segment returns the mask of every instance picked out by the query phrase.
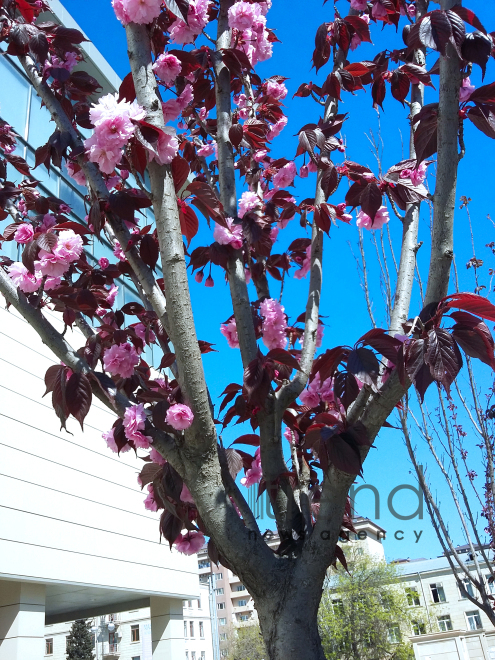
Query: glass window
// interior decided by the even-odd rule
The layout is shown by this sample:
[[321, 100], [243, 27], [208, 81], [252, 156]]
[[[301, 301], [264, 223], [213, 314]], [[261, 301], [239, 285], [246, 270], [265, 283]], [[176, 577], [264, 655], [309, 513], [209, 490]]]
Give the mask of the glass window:
[[341, 599], [335, 599], [337, 600], [332, 600], [332, 609], [335, 615], [336, 614], [342, 614], [344, 613], [344, 609], [343, 602]]
[[190, 637], [194, 637], [194, 622], [192, 621], [190, 621], [189, 627]]
[[237, 619], [243, 622], [250, 620], [250, 615], [246, 614], [245, 614], [238, 615]]
[[418, 606], [420, 605], [420, 601], [419, 594], [416, 588], [414, 587], [409, 587], [407, 588], [406, 589], [406, 595], [409, 607], [410, 606]]
[[494, 579], [490, 573], [485, 576], [486, 580], [488, 593], [493, 594], [495, 593], [495, 584]]
[[473, 630], [482, 629], [482, 624], [480, 614], [478, 610], [466, 612], [466, 616], [468, 624], [468, 629]]
[[426, 628], [424, 623], [413, 621], [412, 623], [412, 627], [413, 633], [415, 636], [422, 635], [426, 634]]
[[[41, 182], [42, 186], [46, 188], [48, 195], [53, 195], [59, 198], [59, 180], [60, 178], [56, 170], [51, 165], [49, 173], [44, 165], [40, 165], [33, 173], [34, 177]], [[34, 167], [35, 163], [35, 155], [33, 150], [28, 147], [26, 155], [26, 161], [30, 167]], [[40, 192], [45, 193], [41, 188]]]
[[187, 625], [187, 621], [184, 621], [184, 637], [187, 637], [188, 630]]
[[204, 560], [198, 562], [198, 567], [199, 569], [206, 568], [210, 567], [210, 561]]
[[140, 639], [139, 623], [135, 625], [131, 625], [131, 642], [138, 642]]
[[433, 603], [441, 603], [446, 602], [445, 592], [443, 588], [442, 583], [431, 583], [430, 586], [431, 595]]
[[30, 145], [36, 148], [45, 144], [56, 129], [55, 123], [51, 120], [51, 116], [47, 108], [41, 106], [41, 100], [34, 89], [31, 89], [31, 102], [28, 132], [27, 139]]
[[224, 589], [222, 588], [219, 588], [215, 589], [215, 594], [218, 595], [223, 595], [224, 593]]
[[397, 625], [393, 625], [388, 628], [388, 638], [390, 643], [400, 643], [401, 639], [401, 635], [399, 626]]
[[221, 572], [214, 574], [215, 578], [216, 581], [224, 579], [223, 578], [223, 573]]
[[[53, 655], [53, 638], [48, 638], [46, 639], [45, 640], [45, 655]], [[2, 59], [1, 57], [0, 60]]]
[[27, 116], [28, 98], [30, 91], [30, 85], [17, 69], [16, 69], [3, 54], [0, 58], [0, 78], [3, 90], [8, 90], [8, 93], [2, 95], [2, 99], [0, 109], [0, 117], [12, 125], [16, 132], [23, 137], [25, 137], [26, 122]]
[[445, 615], [438, 617], [438, 623], [440, 631], [445, 632], [450, 631], [454, 630], [453, 629], [452, 623], [450, 615]]
[[133, 660], [141, 660], [140, 656], [134, 656], [130, 659]]
[[226, 641], [227, 639], [227, 633], [220, 633], [220, 640], [222, 641]]
[[226, 618], [219, 618], [219, 625], [223, 625], [222, 626], [226, 625]]
[[201, 660], [205, 660], [205, 651], [201, 651]]
[[193, 651], [191, 653], [191, 660], [196, 660], [196, 653], [197, 652]]
[[199, 624], [199, 633], [201, 638], [205, 637], [204, 636], [204, 625], [202, 621], [200, 621]]
[[236, 587], [236, 591], [244, 591], [245, 589], [245, 587], [242, 583], [241, 585], [237, 585]]
[[[474, 597], [474, 593], [473, 586], [471, 582], [467, 577], [462, 580], [462, 584], [465, 591], [469, 596]], [[461, 599], [465, 599], [468, 597], [467, 596], [461, 588], [459, 584], [458, 586]]]
[[192, 600], [188, 600], [188, 607], [191, 608], [192, 608]]
[[70, 206], [74, 213], [80, 220], [84, 220], [86, 213], [83, 197], [76, 191], [62, 178], [60, 180], [60, 189], [59, 196], [64, 202]]
[[221, 610], [225, 609], [225, 604], [224, 602], [220, 602], [218, 603], [217, 604], [217, 609]]
[[220, 653], [221, 657], [227, 657], [228, 653], [228, 650], [226, 649], [222, 649]]
[[189, 660], [189, 652], [187, 651], [185, 652], [186, 658], [186, 660]]
[[242, 599], [238, 601], [237, 604], [238, 607], [242, 607], [246, 606], [248, 601], [246, 599]]

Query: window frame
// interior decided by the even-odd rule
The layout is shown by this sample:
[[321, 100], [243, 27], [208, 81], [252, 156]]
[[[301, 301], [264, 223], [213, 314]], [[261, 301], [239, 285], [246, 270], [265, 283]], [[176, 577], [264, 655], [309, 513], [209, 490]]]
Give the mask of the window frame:
[[[452, 621], [450, 614], [445, 614], [447, 615], [442, 615], [437, 617], [437, 623], [439, 628], [441, 632], [449, 632], [453, 630], [453, 626]], [[446, 623], [445, 629], [442, 628], [442, 624]]]
[[[468, 625], [468, 629], [472, 631], [479, 630], [483, 628], [483, 624], [479, 610], [473, 610], [471, 611], [466, 611], [465, 614], [466, 620]], [[470, 620], [472, 616], [475, 620], [475, 622], [480, 624], [472, 628]]]
[[[52, 656], [54, 653], [54, 639], [53, 637], [51, 638], [45, 638], [45, 656]], [[49, 648], [50, 646], [51, 650], [50, 652]]]
[[133, 624], [130, 626], [131, 638], [131, 643], [138, 643], [140, 640], [140, 628], [139, 624]]
[[203, 621], [199, 621], [199, 636], [202, 640], [205, 636], [204, 631], [204, 623]]
[[[443, 603], [447, 602], [445, 591], [443, 587], [443, 582], [437, 582], [435, 583], [430, 583], [429, 585], [432, 602], [436, 604]], [[434, 589], [436, 592], [439, 600], [435, 600], [434, 594]], [[443, 600], [440, 596], [440, 594], [443, 594]]]
[[406, 596], [409, 607], [416, 607], [421, 606], [420, 595], [418, 591], [417, 587], [406, 587], [405, 592], [406, 590]]
[[412, 621], [411, 624], [414, 636], [418, 636], [426, 634], [426, 628], [424, 623], [419, 621]]

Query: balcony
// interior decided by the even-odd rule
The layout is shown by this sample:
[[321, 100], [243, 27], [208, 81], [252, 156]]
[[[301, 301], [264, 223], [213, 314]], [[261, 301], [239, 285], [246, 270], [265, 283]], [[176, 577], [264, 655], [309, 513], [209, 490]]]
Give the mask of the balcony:
[[234, 606], [232, 610], [234, 614], [241, 613], [248, 613], [253, 611], [254, 609], [254, 603], [252, 600], [248, 601], [246, 605], [240, 606]]
[[103, 644], [102, 655], [103, 658], [116, 658], [120, 656], [120, 651], [118, 643], [110, 643], [106, 642]]
[[114, 613], [116, 614], [111, 614], [105, 615], [100, 617], [100, 625], [107, 625], [110, 623], [117, 625], [115, 626], [119, 625], [120, 621], [120, 613]]

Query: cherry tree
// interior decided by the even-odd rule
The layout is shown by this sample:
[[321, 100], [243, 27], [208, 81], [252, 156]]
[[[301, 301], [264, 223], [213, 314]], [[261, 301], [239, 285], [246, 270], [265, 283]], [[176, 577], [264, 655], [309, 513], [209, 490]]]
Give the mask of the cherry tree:
[[[44, 0], [2, 0], [0, 37], [20, 64], [55, 123], [54, 134], [36, 150], [36, 167], [64, 167], [87, 191], [87, 223], [72, 221], [65, 201], [42, 195], [27, 163], [15, 153], [15, 128], [1, 123], [0, 202], [4, 242], [14, 241], [23, 248], [20, 263], [2, 257], [0, 293], [31, 325], [60, 362], [49, 368], [44, 379], [63, 428], [71, 415], [82, 424], [95, 396], [115, 411], [115, 423], [103, 438], [116, 453], [134, 449], [145, 461], [139, 480], [147, 490], [146, 507], [160, 512], [160, 533], [181, 552], [195, 553], [207, 538], [210, 558], [234, 570], [253, 596], [270, 659], [324, 659], [317, 627], [317, 612], [328, 567], [345, 558], [336, 541], [353, 530], [347, 491], [362, 469], [373, 440], [413, 383], [421, 397], [434, 381], [448, 392], [463, 364], [461, 351], [494, 365], [493, 341], [484, 320], [495, 320], [495, 307], [477, 294], [449, 294], [458, 161], [464, 154], [464, 122], [470, 121], [489, 138], [495, 138], [495, 84], [471, 85], [469, 75], [474, 65], [484, 73], [494, 49], [493, 39], [473, 12], [453, 0], [432, 7], [420, 0], [340, 0], [316, 32], [313, 65], [327, 74], [321, 86], [301, 81], [296, 93], [314, 119], [298, 130], [298, 152], [274, 160], [270, 148], [287, 124], [283, 101], [288, 91], [281, 76], [260, 79], [255, 66], [269, 59], [278, 40], [270, 26], [270, 0], [112, 0], [116, 18], [125, 26], [130, 66], [118, 94], [98, 98], [99, 82], [84, 71], [80, 32], [38, 18], [48, 7]], [[361, 231], [381, 232], [390, 220], [403, 223], [389, 328], [374, 328], [359, 339], [349, 326], [349, 344], [322, 351], [321, 295], [323, 279], [323, 247], [333, 224], [351, 225], [355, 208]], [[338, 112], [342, 95], [369, 87], [374, 108], [381, 107], [387, 94], [405, 106], [404, 123], [411, 126], [410, 157], [375, 175], [368, 167], [345, 159], [341, 132], [347, 116]], [[235, 383], [226, 383], [221, 407], [214, 410], [201, 360], [212, 345], [197, 338], [190, 295], [192, 286], [213, 286], [212, 268], [222, 271], [228, 281], [233, 313], [221, 328], [231, 350], [240, 350], [244, 372]], [[420, 205], [432, 204], [431, 256], [423, 309], [410, 309], [418, 246]], [[268, 493], [281, 542], [274, 551], [269, 547], [236, 481], [243, 470], [241, 484]], [[306, 311], [290, 324], [279, 294], [290, 276], [308, 281], [307, 292], [297, 303]], [[110, 242], [116, 260], [90, 261], [84, 249], [90, 239]], [[142, 301], [116, 307], [118, 278], [130, 278]], [[249, 422], [252, 432], [224, 448], [219, 430], [235, 423]], [[290, 189], [300, 176], [315, 178], [314, 197], [298, 201]], [[198, 212], [211, 229], [211, 244], [189, 248], [199, 227]], [[358, 60], [360, 44], [370, 42], [372, 30], [378, 51], [373, 60]], [[423, 182], [436, 153], [436, 188], [431, 196]], [[387, 49], [387, 35], [403, 25], [403, 47]], [[76, 326], [86, 336], [85, 346], [71, 347], [67, 329]], [[162, 351], [160, 361], [150, 366], [143, 357], [149, 344]], [[59, 333], [43, 311], [59, 312], [67, 330]], [[299, 236], [283, 249], [285, 228], [299, 225]], [[144, 224], [142, 209], [153, 207], [155, 224]], [[425, 86], [436, 94], [436, 102], [424, 104]], [[94, 130], [86, 140], [79, 129]]]

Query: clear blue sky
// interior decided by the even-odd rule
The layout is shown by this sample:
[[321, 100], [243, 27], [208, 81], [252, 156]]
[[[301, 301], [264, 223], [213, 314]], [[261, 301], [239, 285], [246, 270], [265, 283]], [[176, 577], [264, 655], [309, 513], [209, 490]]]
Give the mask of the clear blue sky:
[[[317, 26], [333, 18], [331, 2], [322, 7], [322, 0], [309, 0], [303, 4], [290, 0], [274, 0], [268, 16], [268, 26], [275, 29], [281, 44], [275, 44], [273, 58], [259, 67], [258, 72], [263, 78], [278, 74], [288, 77], [289, 94], [286, 100], [286, 112], [289, 118], [288, 126], [274, 145], [273, 156], [294, 157], [298, 140], [294, 136], [303, 124], [319, 119], [319, 107], [310, 99], [291, 98], [300, 84], [311, 80], [321, 84], [328, 73], [328, 66], [315, 75], [310, 62]], [[364, 466], [364, 482], [378, 487], [381, 497], [380, 523], [388, 532], [385, 548], [388, 559], [400, 557], [428, 557], [440, 554], [440, 548], [426, 514], [423, 520], [400, 521], [387, 509], [387, 498], [392, 489], [403, 484], [417, 485], [400, 432], [384, 428]], [[370, 326], [353, 253], [357, 255], [357, 231], [355, 226], [332, 227], [330, 239], [325, 238], [324, 281], [321, 312], [327, 319], [323, 349], [340, 344], [353, 344]], [[407, 156], [408, 132], [407, 110], [391, 97], [389, 88], [382, 113], [373, 111], [370, 93], [361, 91], [353, 97], [345, 92], [341, 111], [351, 113], [343, 132], [348, 148], [347, 157], [378, 170], [367, 136], [371, 129], [376, 135], [379, 122], [384, 143], [383, 164], [384, 170]], [[238, 352], [228, 349], [218, 327], [232, 312], [227, 291], [219, 269], [214, 269], [215, 288], [209, 289], [192, 282], [192, 293], [199, 338], [216, 343], [221, 352], [205, 355], [205, 366], [214, 400], [229, 382], [242, 382], [242, 369]], [[493, 239], [493, 226], [486, 216], [493, 212], [493, 178], [491, 172], [495, 144], [466, 121], [467, 155], [460, 164], [458, 193], [473, 198], [471, 209], [477, 246], [476, 255], [485, 261], [485, 271], [493, 265], [493, 259], [485, 244]], [[64, 0], [64, 4], [121, 78], [129, 72], [124, 30], [114, 17], [109, 0]], [[472, 255], [466, 216], [463, 211], [457, 211], [455, 250], [462, 290], [473, 290], [474, 284], [465, 264]], [[371, 26], [375, 46], [365, 45], [350, 55], [350, 60], [371, 59], [379, 50], [400, 48], [403, 42], [390, 26], [386, 30], [384, 44], [380, 26]], [[384, 323], [379, 271], [374, 249], [367, 234], [367, 251], [372, 295], [378, 324]], [[291, 280], [286, 286], [283, 302], [292, 321], [303, 311], [307, 282]], [[420, 239], [426, 242], [418, 254], [420, 268], [425, 277], [429, 261], [429, 212], [426, 206], [422, 214]], [[404, 489], [396, 495], [393, 503], [399, 513], [406, 515], [417, 509], [417, 495]], [[467, 5], [476, 12], [489, 31], [495, 29], [490, 3], [473, 0]], [[358, 514], [374, 518], [374, 503], [370, 493], [358, 494], [357, 508]], [[304, 180], [298, 179], [294, 193], [299, 200], [314, 195], [314, 176]], [[285, 249], [302, 230], [291, 226], [282, 234], [280, 251]], [[211, 242], [211, 234], [204, 223], [191, 248]], [[399, 246], [401, 223], [392, 215], [390, 227], [395, 245]], [[230, 442], [243, 433], [241, 428], [227, 430], [223, 440]], [[346, 189], [344, 181], [334, 198], [336, 203], [343, 201]], [[450, 513], [449, 497], [440, 489], [439, 494], [444, 508]], [[454, 522], [450, 531], [455, 542], [464, 543]], [[485, 82], [493, 82], [495, 67], [491, 59]], [[481, 85], [479, 68], [475, 67], [472, 81]], [[421, 309], [417, 291], [413, 300], [413, 311]], [[434, 165], [429, 175], [430, 189], [434, 188]], [[346, 15], [347, 1], [340, 0], [341, 14]], [[420, 449], [420, 458], [426, 463], [428, 454]], [[491, 374], [486, 369], [483, 379], [486, 384]], [[435, 100], [433, 91], [427, 98], [427, 102]], [[274, 287], [272, 295], [278, 295], [278, 287]], [[417, 544], [415, 533], [422, 533]]]

